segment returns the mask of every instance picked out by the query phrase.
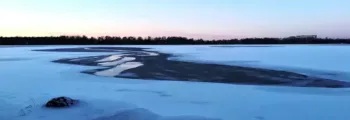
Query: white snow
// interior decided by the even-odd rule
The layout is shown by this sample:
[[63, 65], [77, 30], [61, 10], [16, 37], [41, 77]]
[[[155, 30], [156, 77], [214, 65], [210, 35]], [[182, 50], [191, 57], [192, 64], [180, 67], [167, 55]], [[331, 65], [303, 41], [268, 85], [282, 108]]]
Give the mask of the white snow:
[[125, 57], [120, 60], [118, 60], [110, 62], [106, 62], [98, 63], [99, 65], [104, 66], [113, 66], [123, 63], [130, 61], [132, 61], [136, 59], [137, 58], [131, 57]]
[[[185, 120], [194, 117], [185, 117], [188, 116], [201, 117], [225, 120], [350, 120], [350, 89], [301, 88], [221, 84], [169, 81], [136, 80], [108, 77], [102, 77], [80, 73], [81, 71], [99, 68], [95, 67], [53, 63], [50, 61], [59, 59], [101, 55], [109, 55], [109, 53], [38, 52], [29, 50], [38, 49], [69, 47], [75, 46], [37, 46], [31, 47], [0, 48], [0, 58], [22, 58], [15, 61], [0, 61], [0, 120], [92, 120], [117, 115], [131, 110], [132, 112], [126, 115], [132, 116], [141, 114], [145, 118], [149, 115], [144, 112], [137, 114], [132, 111], [139, 108], [144, 109], [169, 120]], [[248, 64], [277, 65], [315, 69], [324, 70], [348, 71], [349, 64], [345, 64], [349, 59], [349, 49], [345, 46], [305, 46], [287, 46], [280, 48], [212, 48], [208, 46], [140, 46], [141, 47], [151, 47], [157, 50], [183, 55], [175, 59], [208, 62], [217, 62], [221, 64], [236, 64], [236, 61], [259, 61]], [[76, 107], [65, 109], [47, 109], [41, 106], [51, 98], [59, 96], [66, 96], [83, 101]], [[307, 64], [302, 60], [310, 61], [314, 63]], [[324, 64], [319, 61], [329, 61]], [[312, 58], [312, 60], [305, 59]]]
[[[284, 46], [280, 45], [272, 45], [276, 47], [221, 47], [199, 46], [194, 46], [190, 47], [186, 46], [162, 47], [156, 47], [155, 50], [166, 52], [181, 54], [186, 55], [175, 59], [187, 60], [208, 61], [224, 63], [225, 62], [246, 62], [277, 66], [294, 67], [314, 69], [322, 70], [343, 71], [350, 72], [350, 64], [347, 64], [350, 57], [350, 46], [330, 45], [329, 46], [323, 45], [288, 45]], [[337, 64], [331, 64], [331, 62], [337, 62]]]
[[119, 59], [124, 55], [111, 55], [111, 56], [104, 58], [100, 60], [95, 61], [97, 62], [105, 62], [114, 61]]
[[143, 65], [142, 63], [138, 62], [127, 62], [122, 64], [121, 64], [114, 67], [113, 68], [102, 71], [96, 72], [95, 75], [102, 76], [112, 77], [115, 76], [119, 75], [120, 73], [126, 70], [139, 67]]
[[153, 52], [141, 52], [144, 53], [149, 54], [146, 56], [158, 56], [160, 54]]

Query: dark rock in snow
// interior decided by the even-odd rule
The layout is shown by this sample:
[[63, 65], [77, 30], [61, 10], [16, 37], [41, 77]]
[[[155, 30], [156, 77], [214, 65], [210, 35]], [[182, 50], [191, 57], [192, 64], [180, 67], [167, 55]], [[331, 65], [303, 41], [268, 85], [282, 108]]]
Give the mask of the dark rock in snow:
[[68, 97], [57, 97], [59, 98], [54, 98], [47, 102], [45, 106], [51, 108], [58, 108], [69, 107], [74, 105], [79, 101], [70, 98]]

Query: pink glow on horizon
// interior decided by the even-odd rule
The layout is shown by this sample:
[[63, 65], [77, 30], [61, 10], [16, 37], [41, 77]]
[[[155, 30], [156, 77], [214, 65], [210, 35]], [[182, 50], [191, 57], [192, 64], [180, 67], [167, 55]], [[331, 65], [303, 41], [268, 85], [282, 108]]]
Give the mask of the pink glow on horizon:
[[[347, 12], [350, 8], [346, 6], [349, 1], [314, 0], [304, 1], [299, 0], [266, 2], [259, 0], [246, 0], [242, 1], [230, 0], [208, 0], [203, 2], [202, 0], [147, 0], [147, 2], [140, 0], [45, 0], [3, 0], [0, 5], [0, 36], [49, 36], [72, 35], [104, 36], [182, 36], [192, 38], [215, 39], [224, 39], [254, 37], [286, 37], [296, 35], [311, 34], [315, 34], [321, 37], [326, 37], [339, 38], [350, 37], [348, 33], [350, 30], [350, 16]], [[299, 9], [294, 9], [296, 5]]]

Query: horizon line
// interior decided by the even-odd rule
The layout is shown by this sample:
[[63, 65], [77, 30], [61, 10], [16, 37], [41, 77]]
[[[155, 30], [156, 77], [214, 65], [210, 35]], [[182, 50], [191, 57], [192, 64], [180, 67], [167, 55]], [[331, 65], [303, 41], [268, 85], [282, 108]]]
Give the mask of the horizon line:
[[[111, 35], [97, 36], [81, 35], [46, 35], [44, 36], [0, 36], [1, 37], [5, 38], [8, 37], [6, 38], [21, 37], [61, 37], [65, 36], [69, 37], [76, 36], [82, 37], [85, 36], [89, 38], [107, 37], [133, 37], [137, 38], [140, 37], [145, 38], [149, 37], [153, 38], [170, 37], [183, 37], [189, 39], [195, 39], [200, 40], [198, 39], [207, 40], [223, 40], [240, 39], [244, 39], [261, 38], [274, 38], [281, 39], [286, 38], [293, 37], [293, 36], [281, 37], [251, 37], [235, 38], [218, 39], [208, 39], [200, 38], [200, 37], [198, 38], [182, 36], [173, 36], [175, 35], [171, 36], [125, 36]], [[324, 39], [330, 38], [328, 39], [350, 39], [350, 38], [345, 38], [347, 37], [342, 38], [330, 37], [316, 37], [321, 39], [323, 38]], [[298, 36], [299, 35], [294, 35], [294, 36]]]

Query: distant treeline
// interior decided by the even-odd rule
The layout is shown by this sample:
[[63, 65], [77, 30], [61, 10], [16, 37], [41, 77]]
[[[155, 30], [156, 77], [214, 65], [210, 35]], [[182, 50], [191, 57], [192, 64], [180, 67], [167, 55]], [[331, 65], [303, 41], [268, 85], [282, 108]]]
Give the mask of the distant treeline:
[[294, 37], [288, 38], [255, 38], [233, 39], [211, 40], [195, 39], [183, 37], [144, 37], [146, 38], [140, 37], [113, 37], [109, 36], [99, 37], [75, 36], [59, 36], [55, 37], [0, 37], [0, 45], [180, 45], [211, 44], [350, 44], [350, 39], [346, 39], [318, 38], [292, 38]]

